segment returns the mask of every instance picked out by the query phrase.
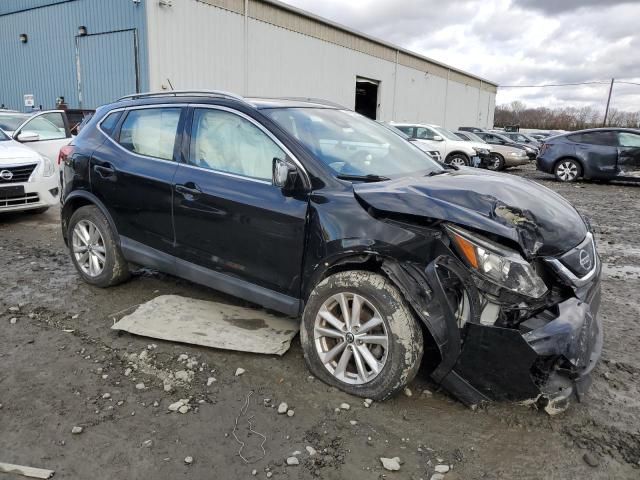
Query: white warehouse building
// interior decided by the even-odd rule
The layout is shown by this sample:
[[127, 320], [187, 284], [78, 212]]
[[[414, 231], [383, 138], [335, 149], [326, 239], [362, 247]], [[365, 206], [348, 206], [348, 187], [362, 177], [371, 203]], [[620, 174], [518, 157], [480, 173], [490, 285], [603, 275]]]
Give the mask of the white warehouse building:
[[0, 44], [7, 58], [5, 65], [16, 65], [0, 73], [0, 102], [9, 108], [23, 108], [22, 99], [27, 95], [44, 108], [52, 107], [56, 97], [63, 96], [71, 108], [94, 108], [129, 93], [167, 89], [220, 89], [248, 96], [321, 98], [349, 107], [378, 120], [433, 123], [456, 129], [460, 126], [492, 127], [497, 84], [274, 0], [6, 0], [0, 8]]

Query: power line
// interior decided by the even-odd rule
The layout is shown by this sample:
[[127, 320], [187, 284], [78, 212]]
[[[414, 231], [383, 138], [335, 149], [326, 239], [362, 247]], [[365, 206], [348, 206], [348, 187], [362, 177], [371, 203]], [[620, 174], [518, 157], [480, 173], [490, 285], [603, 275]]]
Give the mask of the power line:
[[[585, 82], [566, 83], [554, 84], [530, 85], [499, 85], [498, 88], [536, 88], [555, 87], [572, 86], [591, 85], [595, 84], [602, 85], [607, 85], [611, 82], [607, 81], [587, 81]], [[615, 84], [624, 84], [635, 85], [640, 86], [640, 83], [627, 81], [615, 80]]]
[[568, 83], [558, 84], [554, 84], [532, 85], [499, 85], [498, 88], [536, 88], [551, 87], [574, 86], [596, 84], [607, 84], [610, 82], [598, 81], [592, 81], [588, 82]]

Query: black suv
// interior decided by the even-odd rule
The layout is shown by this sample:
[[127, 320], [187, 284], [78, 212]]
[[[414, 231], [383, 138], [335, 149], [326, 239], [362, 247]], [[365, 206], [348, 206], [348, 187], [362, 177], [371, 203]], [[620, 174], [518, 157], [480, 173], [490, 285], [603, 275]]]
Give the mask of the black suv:
[[134, 95], [100, 108], [70, 145], [61, 151], [63, 178], [62, 232], [79, 275], [93, 286], [108, 287], [129, 278], [128, 263], [147, 266], [223, 291], [288, 315], [302, 317], [301, 341], [309, 369], [323, 381], [359, 396], [381, 400], [403, 388], [415, 375], [426, 351], [433, 379], [469, 405], [492, 399], [542, 399], [556, 412], [573, 393], [582, 395], [601, 350], [602, 333], [596, 314], [600, 300], [600, 264], [589, 225], [568, 202], [538, 184], [502, 174], [439, 165], [410, 143], [383, 126], [352, 111], [314, 100], [278, 99], [247, 99], [222, 92], [170, 92]]

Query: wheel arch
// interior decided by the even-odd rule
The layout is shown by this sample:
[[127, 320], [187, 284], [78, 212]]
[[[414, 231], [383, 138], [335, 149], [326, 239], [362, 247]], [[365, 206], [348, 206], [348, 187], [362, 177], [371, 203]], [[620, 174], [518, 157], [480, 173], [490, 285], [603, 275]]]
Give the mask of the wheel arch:
[[470, 161], [470, 156], [466, 153], [460, 150], [455, 150], [447, 154], [446, 158], [445, 156], [445, 161], [456, 155], [460, 155], [464, 157], [467, 161]]
[[76, 191], [67, 196], [61, 210], [61, 222], [63, 238], [66, 244], [68, 244], [68, 237], [67, 233], [69, 220], [75, 211], [84, 206], [92, 205], [96, 207], [102, 212], [110, 226], [115, 237], [117, 245], [120, 245], [120, 239], [114, 221], [105, 205], [92, 193], [85, 191]]

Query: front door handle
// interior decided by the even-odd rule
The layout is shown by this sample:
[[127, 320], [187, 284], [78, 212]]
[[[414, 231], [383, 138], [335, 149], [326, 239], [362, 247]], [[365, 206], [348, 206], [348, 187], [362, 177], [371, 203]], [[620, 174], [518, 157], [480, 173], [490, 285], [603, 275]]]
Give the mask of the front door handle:
[[105, 178], [111, 177], [115, 175], [116, 171], [110, 164], [107, 164], [103, 165], [96, 165], [94, 166], [94, 170], [100, 177]]
[[198, 186], [191, 182], [187, 183], [189, 184], [183, 185], [179, 184], [175, 186], [175, 190], [179, 193], [186, 197], [196, 197], [202, 194], [202, 190]]

